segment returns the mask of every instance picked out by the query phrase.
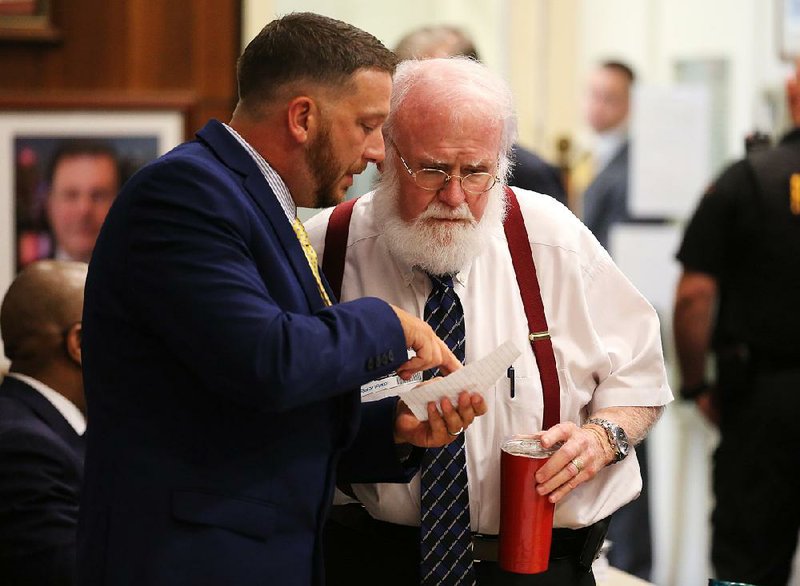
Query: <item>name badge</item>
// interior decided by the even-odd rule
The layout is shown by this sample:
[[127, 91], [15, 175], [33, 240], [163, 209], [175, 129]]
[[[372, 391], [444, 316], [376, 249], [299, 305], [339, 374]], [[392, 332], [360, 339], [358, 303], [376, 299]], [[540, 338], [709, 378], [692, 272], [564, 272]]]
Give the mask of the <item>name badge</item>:
[[396, 395], [410, 385], [413, 386], [423, 381], [422, 372], [417, 372], [408, 381], [404, 380], [395, 374], [391, 374], [379, 379], [374, 380], [366, 384], [361, 387], [361, 397], [362, 401], [372, 401]]

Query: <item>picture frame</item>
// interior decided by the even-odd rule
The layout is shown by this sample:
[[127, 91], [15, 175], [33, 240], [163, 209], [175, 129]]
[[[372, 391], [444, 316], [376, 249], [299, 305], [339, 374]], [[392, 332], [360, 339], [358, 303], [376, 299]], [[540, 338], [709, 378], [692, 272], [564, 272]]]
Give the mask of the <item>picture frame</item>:
[[53, 24], [51, 20], [51, 0], [0, 0], [0, 41], [21, 41], [56, 42], [61, 40], [61, 33]]
[[180, 109], [77, 109], [47, 110], [4, 109], [0, 100], [0, 291], [5, 291], [21, 265], [36, 259], [53, 256], [55, 246], [47, 244], [48, 235], [47, 222], [44, 218], [44, 202], [49, 188], [46, 177], [49, 159], [62, 143], [73, 141], [105, 142], [111, 145], [118, 156], [120, 172], [120, 184], [140, 166], [166, 152], [183, 141], [185, 134], [185, 112]]

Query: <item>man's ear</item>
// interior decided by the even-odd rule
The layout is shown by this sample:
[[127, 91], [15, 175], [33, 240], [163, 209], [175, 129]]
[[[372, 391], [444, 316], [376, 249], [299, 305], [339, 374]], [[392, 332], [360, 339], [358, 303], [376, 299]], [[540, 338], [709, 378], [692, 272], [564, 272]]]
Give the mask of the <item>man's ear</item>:
[[287, 113], [287, 121], [290, 134], [299, 144], [305, 144], [314, 133], [318, 124], [319, 112], [318, 106], [313, 98], [306, 96], [297, 96], [289, 103]]
[[77, 322], [69, 328], [66, 334], [66, 350], [68, 355], [78, 366], [82, 366], [82, 355], [81, 351], [82, 331], [82, 322]]

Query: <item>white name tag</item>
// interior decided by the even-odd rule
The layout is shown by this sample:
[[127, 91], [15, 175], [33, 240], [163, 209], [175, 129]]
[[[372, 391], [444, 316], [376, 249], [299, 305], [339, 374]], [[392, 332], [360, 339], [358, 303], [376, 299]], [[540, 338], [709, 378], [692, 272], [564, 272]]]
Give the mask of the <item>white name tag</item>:
[[373, 401], [396, 395], [402, 390], [408, 388], [408, 385], [415, 385], [423, 381], [422, 372], [417, 372], [407, 382], [395, 374], [391, 374], [385, 377], [367, 383], [361, 387], [361, 397], [362, 401]]

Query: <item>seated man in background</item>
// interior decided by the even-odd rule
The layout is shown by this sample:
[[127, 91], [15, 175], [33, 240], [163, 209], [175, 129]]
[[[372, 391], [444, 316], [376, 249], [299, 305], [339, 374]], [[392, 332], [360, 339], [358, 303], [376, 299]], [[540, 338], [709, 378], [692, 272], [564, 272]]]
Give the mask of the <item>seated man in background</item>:
[[49, 189], [46, 206], [47, 217], [53, 237], [53, 256], [58, 259], [88, 262], [101, 227], [121, 185], [121, 171], [116, 152], [110, 144], [94, 140], [75, 140], [64, 143], [54, 154], [48, 172]]
[[[590, 232], [565, 208], [546, 196], [518, 189], [505, 191], [505, 183], [516, 126], [510, 88], [483, 65], [466, 58], [403, 61], [395, 74], [390, 113], [384, 128], [387, 152], [377, 190], [359, 199], [312, 218], [307, 225], [331, 284], [341, 283], [341, 300], [373, 295], [426, 318], [434, 328], [437, 300], [444, 297], [453, 323], [446, 338], [459, 358], [470, 364], [509, 339], [523, 352], [505, 378], [484, 394], [489, 411], [462, 434], [460, 453], [453, 455], [453, 467], [468, 472], [468, 498], [453, 525], [462, 524], [466, 540], [429, 555], [430, 518], [426, 495], [434, 489], [427, 472], [443, 450], [427, 450], [420, 473], [409, 485], [353, 484], [352, 491], [362, 503], [336, 506], [328, 526], [326, 562], [330, 584], [474, 584], [591, 585], [595, 583], [590, 568], [613, 512], [637, 496], [641, 482], [636, 454], [627, 447], [642, 440], [672, 397], [666, 380], [657, 315], [648, 302], [634, 289]], [[565, 443], [537, 474], [538, 490], [556, 504], [550, 567], [545, 573], [523, 576], [500, 571], [495, 554], [500, 512], [500, 442], [506, 435], [544, 431], [542, 442], [547, 446]], [[525, 318], [537, 295], [519, 291], [527, 269], [539, 274], [541, 327]], [[505, 206], [511, 204], [517, 231], [504, 235]], [[478, 547], [469, 548], [469, 531]]]
[[38, 261], [19, 274], [6, 293], [0, 312], [0, 332], [12, 367], [0, 385], [0, 584], [17, 586], [32, 585], [60, 586], [73, 583], [79, 493], [83, 475], [83, 434], [85, 427], [83, 386], [81, 367], [81, 318], [87, 266], [83, 263], [63, 261]]

